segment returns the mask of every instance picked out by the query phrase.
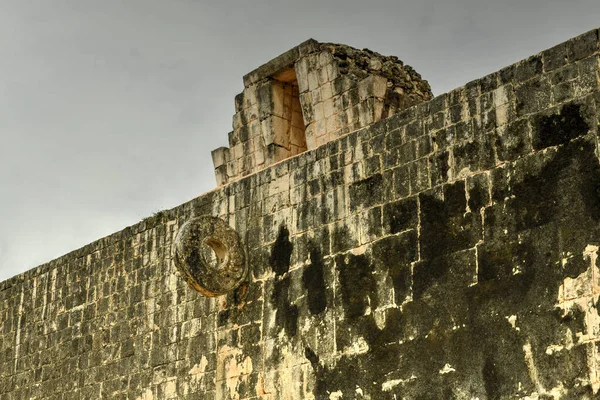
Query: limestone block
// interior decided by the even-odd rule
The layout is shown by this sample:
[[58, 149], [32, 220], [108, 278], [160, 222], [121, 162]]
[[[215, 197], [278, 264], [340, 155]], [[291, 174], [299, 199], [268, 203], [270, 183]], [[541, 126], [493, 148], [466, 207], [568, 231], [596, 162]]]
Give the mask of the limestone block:
[[334, 113], [339, 113], [343, 112], [347, 108], [345, 107], [344, 106], [344, 100], [343, 95], [335, 95], [335, 96], [331, 98], [333, 99]]
[[295, 65], [295, 69], [297, 80], [299, 91], [299, 93], [304, 93], [309, 90], [308, 77], [308, 60], [305, 58], [301, 58], [303, 59], [298, 60]]
[[305, 151], [307, 149], [304, 147], [300, 147], [296, 145], [292, 144], [290, 147], [291, 156], [294, 156], [299, 154]]
[[329, 81], [329, 79], [327, 75], [327, 69], [323, 67], [319, 67], [317, 70], [317, 77], [319, 85], [320, 86], [324, 84]]
[[313, 91], [319, 87], [318, 77], [317, 76], [317, 72], [313, 70], [308, 73], [308, 82], [309, 90]]
[[245, 111], [246, 118], [248, 122], [259, 119], [259, 115], [258, 104], [252, 104], [252, 105], [248, 107]]
[[215, 168], [215, 175], [217, 183], [217, 186], [220, 186], [226, 184], [228, 180], [227, 171], [227, 165], [222, 165], [220, 166]]
[[261, 145], [256, 145], [254, 154], [255, 160], [255, 165], [258, 166], [263, 165], [265, 161], [265, 150], [263, 146]]
[[302, 129], [304, 128], [304, 121], [302, 115], [300, 111], [295, 110], [292, 114], [291, 123], [292, 126], [295, 127]]
[[243, 93], [244, 95], [244, 109], [247, 109], [258, 103], [257, 96], [257, 87], [254, 85], [244, 89]]
[[283, 117], [284, 111], [283, 112], [285, 98], [285, 94], [283, 85], [274, 83], [272, 85], [272, 106], [273, 104], [272, 114], [277, 115], [275, 116]]
[[391, 116], [395, 114], [399, 111], [400, 111], [397, 106], [392, 104], [393, 105], [389, 105], [386, 113], [385, 113], [383, 118], [386, 118]]
[[320, 88], [317, 88], [317, 89], [310, 91], [311, 96], [313, 104], [316, 104], [322, 102], [322, 96]]
[[332, 79], [333, 89], [333, 93], [341, 94], [349, 90], [354, 87], [355, 83], [351, 79], [344, 75], [340, 76], [339, 76], [334, 79]]
[[267, 117], [272, 115], [274, 106], [273, 101], [273, 85], [272, 81], [268, 81], [268, 82], [260, 84], [257, 89], [258, 104], [259, 118], [262, 120]]
[[316, 136], [320, 136], [326, 133], [327, 131], [327, 127], [325, 118], [320, 120], [317, 120], [315, 124], [315, 132]]
[[496, 108], [496, 113], [495, 111], [496, 119], [496, 126], [499, 127], [506, 125], [509, 121], [510, 109], [510, 105], [508, 104], [502, 104], [502, 105]]
[[349, 98], [349, 106], [354, 106], [360, 103], [361, 102], [359, 94], [358, 87], [354, 87], [347, 91]]
[[283, 160], [289, 157], [290, 153], [289, 150], [276, 144], [271, 144], [267, 146], [267, 162], [269, 165]]
[[234, 98], [235, 104], [235, 109], [236, 113], [243, 110], [244, 108], [244, 92], [242, 92], [235, 96], [235, 100]]
[[237, 136], [239, 140], [239, 142], [244, 142], [248, 140], [250, 136], [249, 130], [247, 125], [244, 124], [238, 129], [236, 131]]
[[306, 194], [306, 187], [302, 185], [300, 185], [293, 187], [290, 191], [290, 203], [293, 205], [301, 203], [305, 198]]
[[241, 142], [242, 146], [242, 150], [244, 154], [245, 155], [246, 155], [254, 151], [253, 147], [253, 143], [251, 140], [247, 140], [243, 142]]
[[306, 58], [308, 62], [308, 66], [309, 70], [314, 70], [313, 71], [319, 68], [319, 53], [315, 53], [308, 55]]
[[339, 126], [340, 128], [349, 126], [348, 125], [348, 118], [346, 112], [343, 111], [339, 113], [334, 114], [337, 116], [339, 122]]
[[363, 178], [357, 173], [357, 166], [361, 165], [359, 163], [352, 163], [354, 164], [345, 165], [344, 168], [343, 172], [344, 176], [344, 181], [347, 182], [351, 182], [359, 180]]
[[229, 161], [229, 148], [225, 147], [219, 147], [211, 152], [214, 167], [217, 168], [225, 164]]
[[294, 91], [294, 85], [288, 82], [284, 82], [283, 85], [284, 89], [284, 93], [286, 97], [292, 96]]
[[289, 191], [290, 187], [290, 182], [289, 175], [287, 174], [282, 176], [281, 176], [276, 179], [270, 183], [268, 192], [268, 196], [270, 196], [287, 191]]
[[242, 157], [243, 155], [243, 145], [241, 142], [237, 144], [232, 148], [233, 158], [233, 160], [236, 160]]
[[316, 142], [315, 127], [316, 123], [314, 122], [306, 126], [305, 130], [306, 140], [307, 149], [311, 150], [312, 149], [316, 148]]
[[387, 78], [380, 76], [376, 75], [372, 75], [365, 78], [358, 83], [358, 89], [360, 100], [363, 101], [370, 97], [384, 98], [387, 90]]
[[325, 117], [324, 112], [324, 106], [322, 102], [318, 103], [317, 102], [314, 106], [314, 120], [318, 122], [324, 120]]
[[289, 98], [287, 95], [286, 95], [283, 107], [283, 113], [282, 117], [287, 119], [291, 119], [292, 105], [291, 95]]
[[348, 91], [341, 94], [342, 104], [343, 109], [348, 109], [354, 106], [360, 102], [358, 95], [358, 91], [356, 87], [352, 90]]
[[324, 116], [326, 118], [328, 118], [334, 114], [334, 104], [333, 99], [330, 98], [322, 102], [323, 106], [323, 110]]
[[270, 117], [272, 121], [273, 139], [273, 143], [286, 148], [289, 148], [289, 142], [290, 138], [289, 129], [291, 128], [288, 120], [275, 116]]
[[303, 118], [306, 125], [314, 121], [314, 112], [313, 107], [312, 98], [310, 93], [301, 93], [300, 96], [300, 104], [302, 111]]
[[290, 139], [290, 143], [296, 146], [302, 147], [306, 147], [306, 140], [305, 136], [304, 129], [295, 127], [292, 127], [291, 130]]
[[505, 85], [498, 88], [492, 92], [495, 106], [498, 107], [505, 104], [509, 102], [508, 95], [508, 90], [507, 85]]
[[365, 102], [361, 102], [358, 106], [358, 120], [361, 127], [367, 126], [373, 122], [373, 110], [369, 105], [367, 101], [363, 101]]
[[250, 138], [260, 138], [261, 134], [261, 124], [257, 121], [259, 120], [253, 120], [248, 123], [248, 130]]
[[349, 119], [349, 125], [350, 125], [352, 129], [358, 129], [363, 126], [361, 121], [360, 118], [360, 106], [361, 102], [351, 107], [351, 112], [353, 119]]
[[380, 99], [376, 98], [374, 99], [373, 100], [373, 114], [374, 118], [373, 122], [375, 122], [384, 118], [385, 117], [384, 113], [385, 107], [384, 101]]
[[329, 63], [325, 66], [329, 80], [329, 81], [333, 82], [335, 80], [339, 77], [339, 70], [337, 64], [333, 62], [332, 62], [330, 63]]
[[354, 109], [352, 106], [344, 111], [346, 116], [346, 120], [347, 120], [349, 125], [350, 125], [354, 122], [355, 118], [358, 119], [358, 116], [354, 114]]
[[263, 207], [264, 207], [264, 211], [270, 214], [273, 213], [277, 212], [277, 210], [283, 207], [283, 205], [281, 201], [281, 196], [278, 194], [270, 196], [269, 196], [265, 199]]
[[320, 147], [320, 146], [324, 145], [329, 142], [329, 135], [327, 135], [326, 133], [322, 135], [317, 137], [316, 142], [316, 147]]
[[302, 110], [300, 101], [298, 96], [294, 96], [292, 103], [292, 111], [299, 112], [301, 113]]
[[242, 175], [246, 175], [253, 169], [255, 165], [254, 158], [254, 153], [245, 153], [242, 158], [238, 161], [240, 164], [240, 168]]
[[291, 121], [292, 117], [292, 110], [291, 105], [289, 106], [285, 106], [283, 112], [282, 118], [283, 118], [286, 120]]
[[328, 133], [337, 131], [340, 127], [339, 121], [339, 117], [336, 115], [331, 115], [331, 116], [327, 118], [326, 122], [327, 126], [326, 130]]
[[261, 121], [261, 136], [263, 140], [264, 146], [268, 146], [274, 142], [273, 125], [272, 126], [273, 120], [273, 119], [269, 117]]
[[350, 128], [346, 125], [343, 125], [343, 127], [334, 132], [330, 132], [329, 134], [331, 139], [333, 140], [338, 138], [350, 132]]
[[323, 101], [329, 99], [333, 96], [332, 88], [332, 84], [329, 82], [327, 82], [323, 84], [320, 89], [321, 93], [321, 98]]
[[235, 161], [231, 161], [227, 163], [227, 173], [228, 177], [233, 177], [237, 176], [237, 163], [233, 162]]
[[319, 59], [318, 63], [319, 67], [324, 67], [333, 63], [334, 62], [333, 55], [328, 52], [324, 51], [320, 53], [319, 54]]
[[232, 131], [228, 133], [228, 137], [229, 147], [231, 148], [238, 143], [239, 143], [239, 139], [238, 135], [239, 131]]

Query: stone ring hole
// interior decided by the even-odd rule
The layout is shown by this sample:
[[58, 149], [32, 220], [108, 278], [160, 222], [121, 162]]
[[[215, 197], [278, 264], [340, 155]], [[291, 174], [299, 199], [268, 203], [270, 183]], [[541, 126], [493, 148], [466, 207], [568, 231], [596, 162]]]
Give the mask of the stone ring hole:
[[[218, 269], [226, 270], [226, 265], [228, 261], [229, 257], [229, 252], [225, 244], [215, 238], [211, 237], [206, 239], [205, 239], [204, 243], [212, 250], [212, 256], [213, 260], [216, 264]], [[229, 277], [226, 272], [226, 276]]]
[[189, 220], [181, 227], [176, 237], [173, 248], [175, 265], [192, 288], [209, 297], [219, 296], [233, 291], [245, 281], [247, 274], [247, 266], [244, 248], [237, 232], [221, 219], [209, 216], [205, 216]]

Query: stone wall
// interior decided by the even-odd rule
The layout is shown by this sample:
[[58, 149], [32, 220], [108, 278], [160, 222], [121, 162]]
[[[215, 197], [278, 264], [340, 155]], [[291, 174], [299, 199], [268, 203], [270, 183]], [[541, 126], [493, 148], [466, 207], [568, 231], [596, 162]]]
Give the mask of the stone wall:
[[[600, 165], [598, 157], [598, 131], [600, 110], [598, 33], [597, 29], [483, 78], [239, 180], [0, 284], [0, 399], [48, 398], [53, 399], [158, 399], [181, 398], [216, 399], [595, 399], [600, 387], [598, 346], [600, 338], [598, 248], [600, 244]], [[219, 216], [237, 231], [246, 247], [250, 271], [248, 282], [229, 295], [208, 298], [191, 289], [176, 271], [171, 250], [177, 230], [192, 216]]]

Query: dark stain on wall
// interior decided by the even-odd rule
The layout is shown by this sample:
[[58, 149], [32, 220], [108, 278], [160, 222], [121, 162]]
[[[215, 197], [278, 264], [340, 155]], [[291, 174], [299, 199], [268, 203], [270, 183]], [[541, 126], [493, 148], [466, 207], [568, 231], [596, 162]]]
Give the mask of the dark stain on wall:
[[384, 223], [386, 230], [393, 234], [412, 228], [416, 225], [417, 219], [417, 200], [415, 196], [410, 198], [404, 199], [384, 205]]
[[310, 264], [305, 267], [302, 276], [304, 288], [307, 293], [308, 308], [310, 313], [314, 315], [322, 313], [327, 307], [326, 291], [324, 275], [324, 264], [321, 253], [317, 246], [313, 242], [309, 243], [310, 251]]
[[411, 263], [417, 260], [417, 234], [416, 230], [411, 230], [399, 235], [385, 238], [374, 243], [372, 252], [374, 261], [376, 265], [378, 264], [382, 270], [386, 271], [392, 282], [394, 289], [394, 295], [396, 304], [401, 304], [411, 295]]
[[467, 181], [469, 182], [468, 189], [469, 198], [468, 203], [469, 209], [473, 212], [477, 212], [483, 207], [488, 205], [490, 201], [489, 182], [487, 178], [487, 174], [483, 173], [474, 176]]
[[281, 226], [276, 240], [272, 248], [270, 260], [270, 266], [278, 278], [288, 272], [290, 265], [290, 261], [293, 250], [293, 245], [289, 239], [289, 231], [285, 226]]
[[362, 316], [368, 308], [377, 308], [376, 287], [372, 272], [373, 270], [368, 258], [364, 255], [357, 255], [349, 254], [347, 255], [340, 255], [335, 257], [335, 262], [339, 275], [341, 295], [345, 318], [351, 320]]
[[571, 140], [587, 132], [589, 128], [582, 115], [581, 106], [577, 104], [566, 104], [560, 111], [560, 113], [547, 116], [538, 117], [536, 122], [537, 126], [537, 134], [534, 134], [533, 146], [537, 150], [566, 143]]
[[349, 189], [351, 210], [354, 210], [362, 206], [364, 207], [368, 207], [382, 201], [383, 191], [384, 186], [383, 177], [381, 174], [377, 174], [370, 177], [352, 184]]
[[272, 248], [270, 260], [270, 266], [276, 275], [274, 283], [274, 287], [271, 299], [271, 303], [276, 311], [276, 324], [280, 329], [284, 329], [288, 337], [295, 337], [297, 332], [298, 308], [296, 305], [292, 305], [289, 299], [289, 292], [291, 281], [288, 273], [293, 249], [293, 245], [289, 239], [289, 231], [285, 226], [281, 226], [276, 240]]
[[440, 199], [436, 194], [429, 192], [422, 193], [419, 197], [420, 203], [421, 231], [421, 259], [434, 259], [440, 255], [473, 247], [482, 237], [481, 224], [481, 214], [472, 212], [466, 212], [466, 194], [464, 181], [459, 181], [443, 186], [444, 200]]

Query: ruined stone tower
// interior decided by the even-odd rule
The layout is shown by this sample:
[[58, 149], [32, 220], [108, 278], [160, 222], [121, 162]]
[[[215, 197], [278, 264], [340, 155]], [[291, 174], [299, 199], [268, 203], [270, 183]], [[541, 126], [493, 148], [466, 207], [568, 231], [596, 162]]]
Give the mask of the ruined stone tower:
[[0, 399], [317, 399], [595, 399], [600, 395], [600, 271], [597, 264], [600, 245], [600, 54], [598, 30], [594, 30], [433, 99], [428, 84], [396, 58], [339, 45], [307, 41], [245, 76], [243, 93], [236, 97], [236, 111], [228, 147], [213, 151], [218, 188], [0, 284]]
[[405, 65], [396, 57], [386, 57], [366, 49], [361, 51], [344, 45], [317, 42], [311, 39], [299, 45], [244, 76], [244, 91], [235, 98], [236, 112], [233, 119], [233, 130], [229, 135], [229, 148], [223, 147], [212, 152], [218, 186], [257, 171], [285, 159], [316, 148], [347, 133], [370, 125], [409, 107], [432, 98], [430, 87], [411, 67]]

